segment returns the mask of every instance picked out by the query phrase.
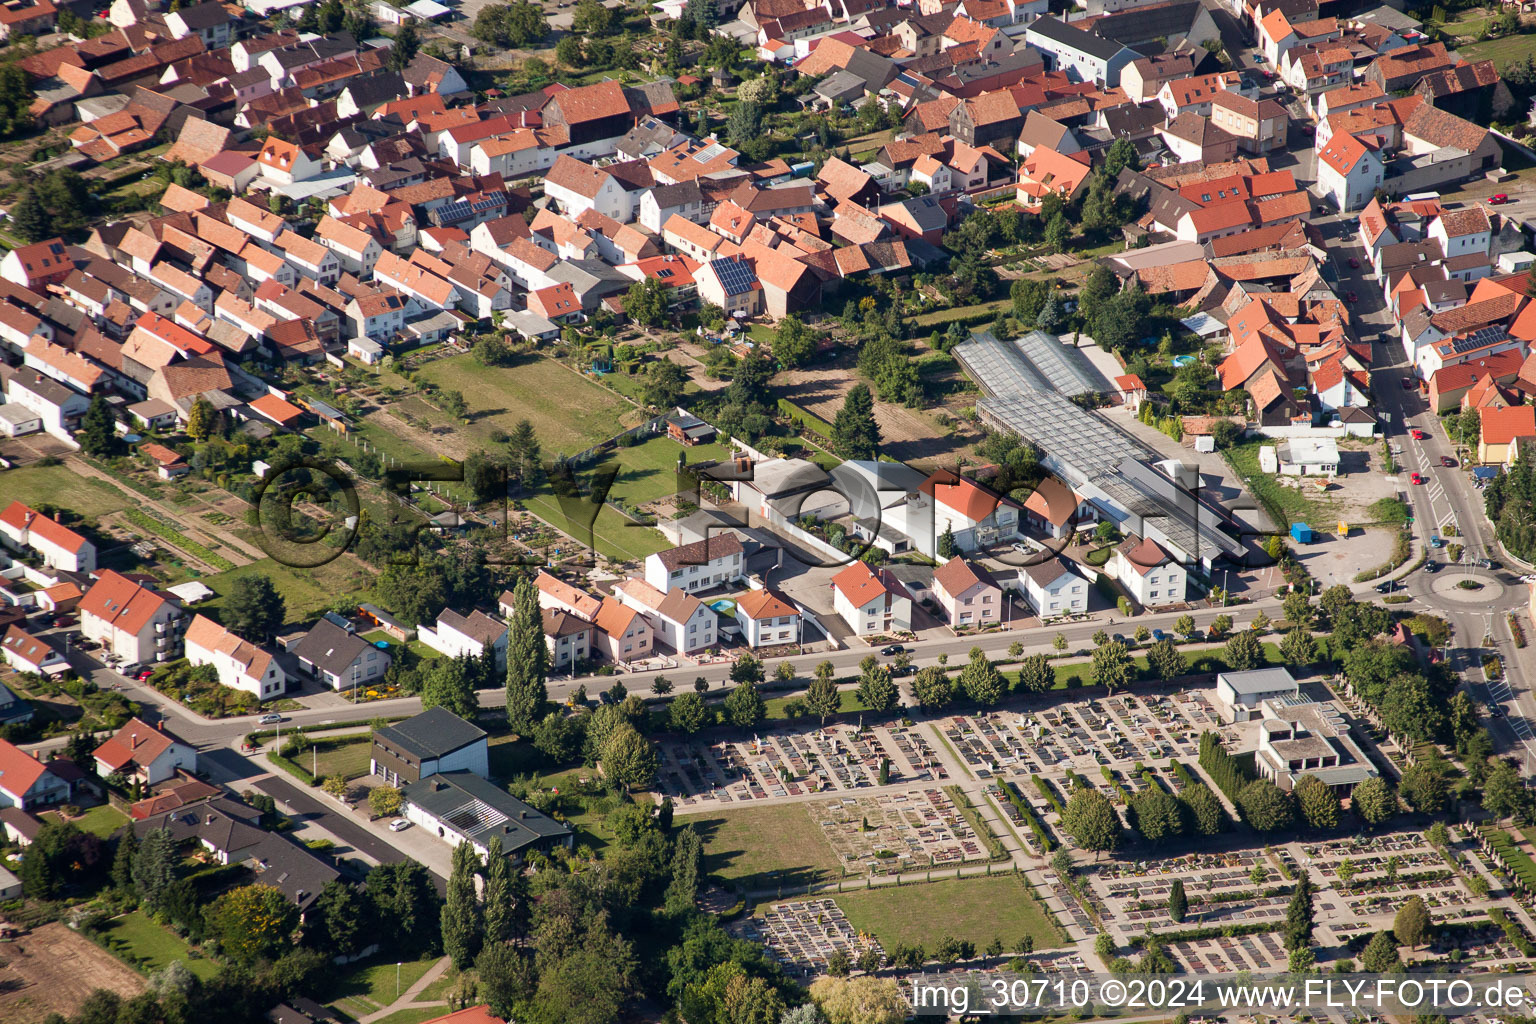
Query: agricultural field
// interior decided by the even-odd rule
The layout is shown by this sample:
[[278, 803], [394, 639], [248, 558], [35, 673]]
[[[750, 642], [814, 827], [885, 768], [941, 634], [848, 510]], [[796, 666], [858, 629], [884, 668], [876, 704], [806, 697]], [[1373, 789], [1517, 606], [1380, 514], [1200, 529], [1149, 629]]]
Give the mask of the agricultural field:
[[856, 932], [874, 934], [888, 951], [898, 944], [920, 944], [931, 952], [945, 936], [973, 942], [979, 949], [999, 937], [1006, 948], [1016, 948], [1024, 935], [1032, 935], [1035, 949], [1047, 949], [1062, 945], [1063, 937], [1055, 922], [1021, 877], [1012, 873], [901, 886], [889, 885], [864, 891], [838, 894], [835, 898]]
[[[897, 460], [915, 464], [921, 469], [950, 464], [961, 453], [969, 449], [970, 439], [958, 432], [947, 430], [932, 419], [932, 412], [912, 409], [876, 400], [875, 415], [882, 439], [881, 452]], [[834, 420], [848, 392], [859, 380], [854, 367], [839, 368], [813, 368], [788, 371], [780, 376], [775, 392], [828, 424]]]
[[64, 465], [44, 466], [35, 465], [5, 471], [0, 477], [0, 488], [7, 501], [18, 500], [32, 506], [48, 504], [67, 508], [83, 516], [95, 517], [122, 510], [130, 505], [129, 497], [122, 491], [100, 480], [80, 476]]
[[54, 922], [41, 926], [4, 945], [4, 956], [0, 960], [0, 1019], [9, 1024], [41, 1024], [51, 1014], [72, 1015], [91, 992], [98, 988], [107, 988], [127, 998], [145, 990], [145, 979], [123, 962], [62, 923]]
[[423, 367], [419, 376], [443, 388], [461, 391], [472, 416], [468, 432], [486, 440], [494, 427], [509, 432], [521, 418], [530, 420], [546, 453], [573, 454], [620, 432], [627, 425], [620, 420], [634, 408], [622, 399], [553, 360], [540, 357], [525, 358], [513, 366], [485, 367], [467, 355], [436, 360]]
[[840, 863], [822, 831], [811, 818], [809, 808], [799, 803], [729, 811], [702, 816], [678, 817], [678, 823], [692, 825], [703, 839], [706, 871], [731, 886], [751, 891], [819, 883], [837, 879], [841, 875]]

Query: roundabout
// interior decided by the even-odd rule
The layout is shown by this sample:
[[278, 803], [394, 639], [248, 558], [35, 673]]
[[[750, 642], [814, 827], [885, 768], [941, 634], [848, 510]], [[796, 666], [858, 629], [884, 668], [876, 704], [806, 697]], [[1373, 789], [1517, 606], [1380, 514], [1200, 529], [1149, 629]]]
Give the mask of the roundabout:
[[1493, 604], [1505, 595], [1507, 586], [1494, 575], [1487, 571], [1447, 569], [1433, 578], [1428, 587], [1431, 594], [1457, 604], [1467, 606], [1478, 606], [1492, 611]]

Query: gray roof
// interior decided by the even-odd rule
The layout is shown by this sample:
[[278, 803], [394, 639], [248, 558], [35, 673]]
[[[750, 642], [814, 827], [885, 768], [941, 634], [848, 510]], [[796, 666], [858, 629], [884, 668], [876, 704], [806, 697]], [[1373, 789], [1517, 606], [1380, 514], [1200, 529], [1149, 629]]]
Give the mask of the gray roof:
[[301, 639], [291, 648], [296, 656], [315, 665], [317, 669], [339, 675], [343, 674], [361, 654], [365, 652], [371, 645], [360, 637], [338, 626], [328, 619], [322, 619]]
[[422, 759], [438, 758], [486, 739], [487, 732], [439, 705], [404, 721], [379, 727], [375, 735]]
[[1293, 689], [1297, 686], [1296, 681], [1286, 668], [1277, 666], [1245, 671], [1220, 673], [1218, 679], [1225, 682], [1238, 696], [1250, 696], [1262, 693]]
[[1029, 32], [1043, 37], [1052, 43], [1084, 53], [1097, 59], [1106, 61], [1112, 59], [1125, 47], [1118, 41], [1110, 40], [1067, 24], [1048, 14], [1037, 19], [1029, 25]]
[[836, 101], [864, 94], [868, 88], [865, 80], [849, 71], [836, 71], [817, 85], [812, 92], [830, 101]]
[[1056, 338], [1039, 331], [1033, 331], [1010, 342], [1001, 341], [989, 332], [972, 334], [971, 339], [956, 347], [953, 352], [987, 394], [1009, 394], [1024, 391], [1054, 390], [1066, 395], [1110, 393], [1115, 389], [1078, 349], [1061, 344]]
[[566, 837], [572, 833], [571, 827], [547, 816], [488, 781], [470, 772], [455, 771], [435, 774], [405, 787], [402, 792], [404, 800], [447, 825], [469, 840], [483, 846], [494, 836], [499, 836], [505, 853], [513, 854], [543, 839]]

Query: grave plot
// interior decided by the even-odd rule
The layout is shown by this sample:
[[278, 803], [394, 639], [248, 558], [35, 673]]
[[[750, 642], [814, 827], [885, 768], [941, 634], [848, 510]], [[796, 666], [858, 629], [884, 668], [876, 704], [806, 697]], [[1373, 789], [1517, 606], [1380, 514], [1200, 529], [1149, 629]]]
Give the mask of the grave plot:
[[867, 729], [862, 732], [852, 725], [835, 725], [822, 728], [783, 727], [745, 739], [732, 738], [665, 743], [660, 750], [659, 791], [685, 806], [733, 803], [868, 788], [879, 784], [882, 763], [887, 767], [887, 784], [944, 781], [948, 775], [929, 744], [912, 729]]
[[1257, 972], [1285, 971], [1288, 957], [1278, 935], [1266, 934], [1176, 942], [1165, 946], [1165, 950], [1186, 972], [1204, 974], [1230, 974], [1242, 971]]
[[804, 976], [825, 974], [829, 957], [837, 950], [844, 950], [852, 962], [866, 949], [873, 949], [884, 964], [884, 951], [874, 936], [858, 934], [833, 899], [827, 898], [780, 903], [770, 906], [760, 920], [750, 920], [743, 929], [744, 936], [767, 946], [771, 954], [791, 972]]
[[1448, 865], [1441, 853], [1418, 833], [1398, 832], [1375, 836], [1359, 837], [1322, 844], [1301, 844], [1305, 864], [1328, 880], [1328, 909], [1342, 912], [1342, 923], [1334, 926], [1335, 933], [1342, 938], [1368, 933], [1381, 922], [1367, 919], [1390, 917], [1408, 896], [1421, 895], [1437, 923], [1477, 922], [1484, 917], [1489, 900], [1475, 896], [1461, 876]]
[[[1136, 863], [1100, 865], [1088, 876], [1106, 922], [1114, 921], [1130, 932], [1170, 930], [1272, 921], [1277, 925], [1282, 922], [1289, 897], [1269, 891], [1286, 885], [1262, 851], [1235, 851], [1219, 854], [1198, 854]], [[1184, 923], [1174, 923], [1168, 914], [1167, 903], [1175, 878], [1183, 881], [1189, 906]], [[1253, 868], [1262, 865], [1268, 877], [1260, 884], [1253, 881]]]
[[949, 796], [938, 788], [819, 800], [808, 805], [810, 816], [820, 826], [847, 873], [885, 875], [932, 867], [955, 866], [965, 862], [987, 860], [987, 849]]

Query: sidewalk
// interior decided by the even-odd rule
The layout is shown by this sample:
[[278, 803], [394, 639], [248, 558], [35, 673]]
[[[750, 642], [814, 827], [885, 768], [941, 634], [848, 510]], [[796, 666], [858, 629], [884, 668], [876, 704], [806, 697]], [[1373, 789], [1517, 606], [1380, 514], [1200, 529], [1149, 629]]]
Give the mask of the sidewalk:
[[446, 1012], [446, 1002], [442, 1000], [426, 1002], [417, 999], [421, 992], [444, 975], [451, 965], [451, 960], [445, 956], [435, 963], [396, 1000], [387, 1006], [373, 1013], [361, 1018], [359, 1024], [369, 1024], [386, 1018], [398, 1012], [413, 1009], [440, 1009]]

